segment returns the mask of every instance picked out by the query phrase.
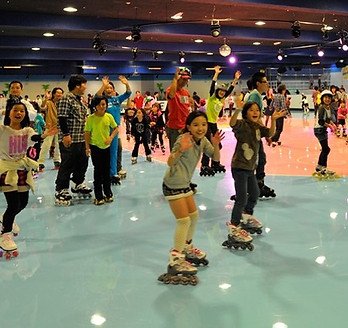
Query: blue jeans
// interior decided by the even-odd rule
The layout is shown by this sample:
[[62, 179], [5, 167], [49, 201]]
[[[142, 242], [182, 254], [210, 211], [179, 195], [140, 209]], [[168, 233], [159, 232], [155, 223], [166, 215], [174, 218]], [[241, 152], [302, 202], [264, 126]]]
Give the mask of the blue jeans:
[[234, 179], [236, 195], [236, 200], [232, 211], [231, 218], [231, 223], [237, 226], [240, 222], [242, 217], [242, 213], [253, 214], [253, 210], [257, 202], [260, 193], [256, 177], [253, 170], [247, 170], [236, 168], [232, 168], [232, 175]]

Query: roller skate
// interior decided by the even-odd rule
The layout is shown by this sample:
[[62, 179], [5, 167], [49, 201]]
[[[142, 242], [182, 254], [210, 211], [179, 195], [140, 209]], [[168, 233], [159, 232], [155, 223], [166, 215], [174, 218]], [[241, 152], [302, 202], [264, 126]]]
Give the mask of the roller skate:
[[132, 157], [131, 160], [131, 164], [133, 165], [137, 163], [137, 157]]
[[215, 174], [215, 173], [214, 169], [208, 166], [203, 166], [201, 167], [200, 176], [214, 176]]
[[212, 161], [212, 163], [211, 167], [215, 173], [225, 173], [226, 171], [225, 166], [224, 166], [218, 161]]
[[162, 145], [161, 148], [162, 154], [165, 155], [165, 146]]
[[120, 179], [121, 181], [121, 179], [119, 175], [114, 176], [110, 177], [111, 186], [112, 185], [121, 185]]
[[269, 187], [265, 185], [263, 180], [259, 180], [261, 181], [258, 181], [258, 184], [260, 192], [259, 198], [262, 199], [268, 199], [276, 197], [274, 190]]
[[[12, 233], [14, 236], [18, 236], [19, 232], [20, 232], [20, 228], [18, 224], [17, 225], [16, 221], [14, 221], [12, 227]], [[0, 219], [0, 224], [2, 224], [3, 220], [3, 216], [1, 216]]]
[[0, 235], [0, 258], [4, 256], [6, 260], [10, 260], [11, 258], [16, 257], [19, 255], [17, 248], [17, 246], [13, 240], [12, 237], [12, 233], [10, 232], [8, 233], [4, 233]]
[[94, 199], [94, 202], [93, 203], [98, 206], [101, 205], [105, 204], [105, 199], [103, 198], [101, 199]]
[[194, 194], [198, 193], [197, 192], [197, 184], [191, 182], [190, 185], [189, 185]]
[[262, 232], [262, 223], [254, 216], [246, 213], [242, 213], [241, 227], [249, 233], [252, 234], [256, 233], [257, 234], [261, 234]]
[[147, 155], [146, 158], [146, 159], [148, 162], [152, 162], [152, 158], [151, 155]]
[[185, 255], [175, 250], [170, 251], [170, 256], [169, 263], [167, 268], [167, 272], [158, 277], [158, 281], [162, 282], [165, 284], [171, 284], [178, 285], [176, 284], [188, 285], [186, 284], [195, 285], [198, 283], [198, 279], [196, 275], [197, 269], [189, 263], [190, 262], [185, 261]]
[[127, 171], [122, 169], [118, 172], [118, 176], [119, 176], [121, 180], [124, 179], [126, 179]]
[[328, 170], [325, 166], [320, 166], [319, 164], [316, 168], [316, 171], [311, 175], [314, 177], [320, 180], [333, 180], [339, 178], [339, 177], [336, 173], [336, 172]]
[[55, 163], [54, 161], [54, 170], [59, 170], [60, 166], [60, 162], [56, 161]]
[[191, 242], [189, 243], [187, 243], [183, 252], [185, 255], [185, 260], [189, 262], [193, 265], [198, 266], [201, 264], [204, 266], [208, 265], [209, 261], [206, 258], [206, 253], [203, 251], [199, 249], [194, 247]]
[[92, 190], [84, 183], [80, 183], [82, 184], [77, 184], [76, 183], [75, 188], [71, 188], [71, 192], [73, 193], [73, 198], [76, 199], [89, 199], [93, 196], [91, 194]]
[[71, 201], [72, 197], [70, 194], [68, 189], [63, 189], [61, 190], [56, 192], [55, 195], [55, 205], [60, 206], [69, 206], [71, 205]]
[[105, 196], [104, 199], [105, 203], [110, 203], [114, 201], [113, 195], [108, 195], [110, 196]]
[[243, 229], [240, 225], [236, 226], [229, 222], [226, 223], [229, 231], [228, 236], [228, 240], [224, 241], [221, 246], [227, 247], [229, 249], [233, 248], [237, 250], [237, 249], [241, 248], [243, 250], [247, 249], [251, 252], [254, 248], [254, 247], [252, 243], [253, 238], [250, 236], [248, 232]]
[[43, 164], [39, 164], [39, 169], [38, 169], [40, 173], [44, 171], [45, 167], [45, 165]]

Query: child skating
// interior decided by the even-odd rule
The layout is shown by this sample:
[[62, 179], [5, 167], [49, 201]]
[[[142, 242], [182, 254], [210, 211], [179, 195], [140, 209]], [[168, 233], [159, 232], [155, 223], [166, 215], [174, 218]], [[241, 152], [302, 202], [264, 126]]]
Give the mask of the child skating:
[[1, 219], [2, 226], [0, 238], [0, 257], [2, 257], [4, 250], [6, 260], [18, 256], [17, 246], [13, 239], [13, 235], [17, 235], [21, 229], [15, 221], [16, 216], [28, 205], [29, 189], [34, 190], [34, 181], [31, 171], [38, 169], [38, 163], [27, 156], [28, 148], [48, 135], [54, 135], [58, 130], [52, 129], [39, 135], [30, 127], [30, 123], [28, 111], [26, 107], [23, 103], [13, 102], [10, 100], [6, 109], [4, 121], [4, 125], [0, 125], [0, 191], [3, 191], [7, 203], [7, 207]]
[[[236, 194], [230, 222], [227, 223], [228, 229], [228, 239], [222, 245], [229, 248], [253, 250], [252, 239], [249, 233], [253, 233], [262, 234], [262, 224], [253, 214], [254, 208], [257, 203], [260, 192], [255, 172], [260, 144], [261, 138], [266, 137], [271, 138], [275, 132], [276, 120], [287, 115], [285, 110], [275, 111], [271, 117], [271, 127], [267, 128], [261, 121], [261, 111], [259, 105], [255, 102], [247, 102], [242, 109], [236, 109], [230, 120], [230, 124], [237, 140], [237, 144], [232, 159], [231, 168], [234, 181]], [[238, 121], [237, 117], [242, 111], [242, 119]]]
[[168, 166], [167, 170], [165, 174], [162, 187], [165, 198], [169, 201], [169, 205], [176, 219], [176, 227], [174, 235], [174, 244], [169, 254], [169, 261], [167, 269], [167, 273], [161, 275], [158, 280], [167, 284], [189, 284], [196, 285], [198, 281], [196, 275], [197, 269], [194, 265], [199, 266], [200, 264], [207, 265], [206, 253], [194, 246], [192, 241], [196, 227], [198, 216], [198, 212], [190, 185], [193, 174], [203, 153], [217, 161], [220, 159], [220, 153], [219, 144], [225, 135], [218, 130], [211, 138], [211, 142], [205, 137], [208, 127], [207, 114], [197, 111], [190, 113], [186, 120], [186, 127], [175, 143], [167, 162]]
[[316, 116], [315, 121], [314, 133], [320, 144], [321, 150], [316, 168], [313, 176], [319, 179], [329, 179], [338, 178], [335, 172], [327, 169], [327, 164], [328, 156], [330, 152], [330, 148], [328, 144], [328, 134], [327, 129], [329, 128], [332, 132], [336, 132], [336, 126], [332, 120], [333, 112], [331, 108], [331, 104], [333, 100], [333, 96], [332, 92], [328, 90], [324, 90], [321, 94], [321, 104], [318, 109]]
[[86, 155], [91, 157], [94, 168], [94, 190], [95, 196], [94, 205], [101, 205], [106, 202], [109, 203], [113, 201], [113, 194], [111, 188], [111, 178], [109, 173], [110, 169], [110, 146], [113, 140], [118, 134], [118, 130], [116, 122], [112, 115], [106, 112], [108, 105], [108, 99], [107, 96], [95, 97], [92, 102], [95, 111], [92, 115], [88, 116], [85, 128], [85, 133]]

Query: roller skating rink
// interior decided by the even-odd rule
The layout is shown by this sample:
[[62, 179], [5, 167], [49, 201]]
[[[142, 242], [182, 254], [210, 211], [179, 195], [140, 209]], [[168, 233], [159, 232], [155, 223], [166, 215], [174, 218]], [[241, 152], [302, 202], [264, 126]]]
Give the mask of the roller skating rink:
[[[302, 112], [293, 112], [293, 117], [285, 120], [280, 146], [270, 147], [264, 144], [267, 155], [267, 162], [265, 184], [275, 190], [277, 197], [257, 203], [254, 214], [263, 224], [262, 234], [252, 234], [254, 251], [221, 247], [228, 234], [225, 222], [229, 220], [233, 203], [230, 198], [235, 192], [230, 170], [230, 163], [236, 141], [225, 119], [218, 124], [227, 133], [223, 143], [221, 164], [226, 166], [226, 172], [207, 177], [200, 177], [200, 162], [191, 182], [198, 184], [195, 197], [200, 215], [193, 244], [207, 253], [208, 266], [198, 266], [197, 285], [183, 285], [163, 284], [156, 279], [167, 270], [169, 251], [172, 245], [175, 222], [167, 202], [162, 195], [161, 185], [169, 152], [168, 141], [165, 137], [166, 156], [159, 151], [152, 155], [153, 162], [147, 162], [141, 146], [137, 165], [131, 165], [131, 151], [134, 145], [133, 140], [128, 141], [122, 126], [123, 167], [127, 172], [127, 178], [119, 185], [112, 186], [114, 202], [96, 206], [90, 201], [73, 202], [71, 206], [54, 206], [54, 183], [57, 171], [51, 170], [52, 161], [47, 161], [46, 169], [36, 180], [36, 194], [30, 194], [28, 207], [15, 218], [22, 232], [14, 239], [18, 247], [19, 256], [10, 260], [0, 258], [0, 326], [12, 328], [84, 328], [89, 327], [142, 328], [322, 328], [347, 326], [348, 282], [348, 146], [345, 141], [329, 133], [330, 156], [327, 167], [342, 178], [320, 181], [312, 176], [319, 154], [320, 146], [313, 133], [314, 116], [311, 110], [308, 120], [302, 120]], [[90, 160], [86, 179], [89, 186], [93, 188], [93, 167]], [[0, 193], [0, 212], [4, 213], [6, 201]]]

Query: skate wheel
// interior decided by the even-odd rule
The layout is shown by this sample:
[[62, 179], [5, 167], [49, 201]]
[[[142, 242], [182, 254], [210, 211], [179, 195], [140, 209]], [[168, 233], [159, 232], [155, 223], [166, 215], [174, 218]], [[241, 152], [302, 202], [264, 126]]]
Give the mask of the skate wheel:
[[188, 285], [190, 281], [191, 280], [187, 277], [183, 276], [181, 280], [181, 284], [184, 285]]
[[245, 245], [241, 245], [240, 247], [243, 251], [244, 249], [245, 251], [246, 247]]
[[197, 285], [198, 281], [198, 278], [195, 276], [191, 276], [190, 279], [189, 283], [194, 286]]
[[18, 236], [18, 233], [13, 233], [13, 236], [16, 237]]
[[13, 251], [12, 254], [13, 257], [17, 257], [19, 255], [18, 251]]
[[209, 261], [207, 259], [203, 259], [202, 262], [203, 265], [205, 266], [209, 264]]
[[262, 230], [260, 229], [261, 230], [257, 230], [256, 233], [260, 235], [261, 233], [262, 235]]
[[181, 277], [177, 276], [173, 276], [171, 280], [171, 283], [175, 285], [178, 285], [181, 281]]
[[10, 260], [11, 258], [11, 253], [7, 252], [5, 254], [5, 258], [6, 260]]
[[249, 251], [253, 251], [254, 249], [254, 245], [250, 244], [247, 246], [247, 247]]
[[3, 251], [0, 250], [0, 258], [4, 257], [3, 256]]

